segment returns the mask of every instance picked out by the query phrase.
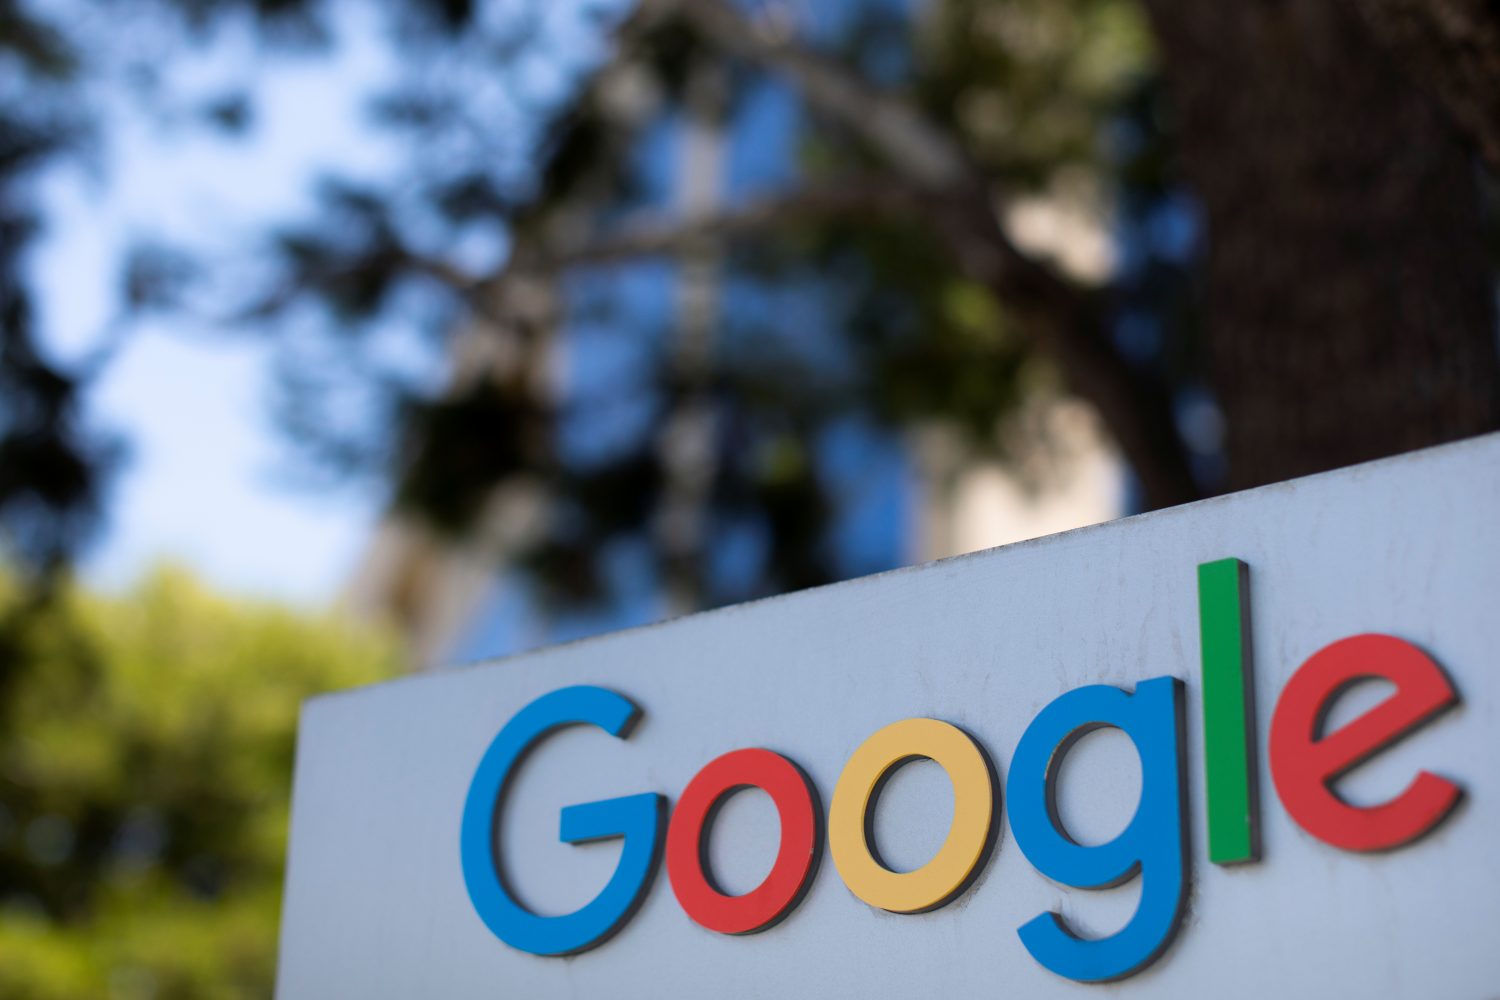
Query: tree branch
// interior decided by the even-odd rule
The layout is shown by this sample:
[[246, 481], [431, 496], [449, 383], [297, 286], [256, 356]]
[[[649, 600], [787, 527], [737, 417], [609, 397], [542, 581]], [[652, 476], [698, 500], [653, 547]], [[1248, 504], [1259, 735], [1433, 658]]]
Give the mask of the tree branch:
[[724, 0], [643, 0], [643, 8], [650, 17], [680, 17], [719, 50], [783, 76], [797, 86], [806, 103], [864, 140], [915, 190], [934, 197], [941, 209], [931, 219], [948, 242], [965, 274], [990, 286], [1019, 319], [1022, 330], [1057, 362], [1072, 389], [1096, 407], [1140, 479], [1148, 505], [1163, 508], [1200, 497], [1175, 420], [1169, 386], [1123, 359], [1109, 339], [1103, 310], [1097, 300], [1018, 248], [1004, 230], [989, 180], [974, 164], [949, 130], [924, 116], [900, 97], [881, 91], [837, 63], [801, 46], [788, 36], [769, 33]]
[[650, 16], [678, 16], [717, 49], [786, 77], [796, 85], [811, 106], [839, 121], [859, 135], [911, 181], [926, 189], [945, 190], [973, 185], [977, 177], [967, 157], [948, 131], [929, 120], [900, 97], [877, 89], [836, 62], [797, 44], [791, 37], [772, 33], [723, 0], [643, 0], [642, 7]]
[[1018, 249], [1003, 228], [991, 184], [948, 129], [926, 117], [901, 97], [879, 90], [843, 66], [751, 21], [726, 0], [643, 0], [624, 31], [628, 38], [676, 17], [715, 49], [789, 79], [810, 107], [837, 122], [876, 152], [895, 174], [877, 196], [866, 190], [795, 195], [745, 207], [727, 216], [644, 225], [592, 242], [519, 253], [502, 275], [474, 289], [472, 300], [490, 309], [506, 298], [505, 284], [531, 271], [671, 252], [713, 233], [725, 238], [742, 238], [810, 215], [917, 209], [945, 240], [962, 272], [993, 289], [1037, 347], [1054, 358], [1073, 391], [1096, 406], [1140, 480], [1147, 503], [1155, 508], [1186, 502], [1200, 496], [1174, 419], [1171, 390], [1157, 378], [1125, 361], [1112, 345], [1100, 301]]
[[570, 267], [679, 253], [707, 239], [737, 241], [763, 236], [809, 220], [826, 221], [841, 218], [916, 218], [940, 205], [940, 199], [926, 196], [886, 179], [848, 180], [835, 184], [818, 185], [759, 198], [709, 214], [696, 216], [642, 216], [609, 233], [548, 248], [519, 252], [515, 266], [525, 270], [556, 271]]
[[825, 222], [841, 218], [924, 218], [934, 210], [934, 199], [884, 179], [853, 180], [766, 196], [710, 214], [688, 217], [645, 213], [608, 232], [562, 238], [548, 246], [537, 241], [519, 242], [503, 270], [491, 277], [473, 278], [442, 262], [411, 256], [405, 261], [408, 270], [434, 280], [461, 296], [477, 314], [497, 329], [509, 328], [534, 313], [535, 288], [571, 268], [613, 264], [653, 257], [675, 256], [711, 240], [727, 244], [766, 237], [810, 220]]

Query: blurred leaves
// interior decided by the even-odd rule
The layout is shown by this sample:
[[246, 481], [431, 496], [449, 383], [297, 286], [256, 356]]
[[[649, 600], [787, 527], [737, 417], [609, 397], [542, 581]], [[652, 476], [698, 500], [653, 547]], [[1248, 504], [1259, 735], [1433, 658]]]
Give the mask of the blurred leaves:
[[332, 619], [303, 616], [274, 606], [232, 602], [210, 594], [179, 570], [160, 570], [122, 597], [102, 598], [68, 587], [42, 610], [26, 603], [14, 580], [0, 580], [0, 714], [0, 998], [79, 1000], [109, 995], [167, 998], [245, 998], [271, 995], [297, 706], [313, 694], [390, 677], [399, 668], [391, 646]]
[[87, 426], [83, 412], [84, 377], [47, 358], [40, 347], [31, 297], [21, 272], [23, 254], [40, 226], [30, 186], [32, 175], [66, 148], [72, 132], [65, 126], [0, 109], [0, 559], [16, 560], [38, 579], [44, 579], [93, 533], [100, 515], [107, 479], [119, 453], [117, 443]]
[[27, 567], [44, 574], [58, 567], [95, 528], [103, 500], [103, 480], [118, 457], [118, 444], [86, 430], [82, 425], [79, 381], [40, 357], [34, 344], [29, 301], [15, 290], [0, 289], [0, 544]]
[[204, 103], [201, 112], [204, 118], [225, 134], [242, 135], [249, 131], [254, 122], [255, 107], [249, 95], [240, 91], [233, 91], [215, 96]]
[[0, 5], [0, 54], [9, 54], [32, 72], [53, 79], [65, 78], [76, 69], [78, 56], [66, 36], [55, 26], [23, 10], [17, 0], [4, 0]]
[[[535, 489], [552, 509], [510, 553], [558, 604], [599, 599], [609, 551], [643, 542], [657, 574], [692, 579], [703, 603], [834, 580], [850, 572], [826, 542], [839, 514], [819, 442], [850, 421], [897, 440], [914, 427], [947, 424], [974, 454], [1003, 457], [1016, 440], [1001, 430], [1029, 394], [1054, 391], [1058, 380], [1037, 357], [994, 292], [966, 277], [928, 220], [803, 218], [724, 251], [724, 283], [744, 285], [760, 307], [725, 306], [711, 351], [696, 374], [677, 370], [675, 320], [618, 307], [611, 295], [564, 295], [557, 314], [538, 321], [489, 279], [554, 245], [605, 233], [629, 215], [664, 211], [674, 196], [670, 154], [688, 114], [707, 115], [735, 136], [762, 101], [788, 97], [765, 67], [724, 58], [681, 13], [632, 17], [629, 4], [487, 5], [467, 0], [404, 0], [379, 12], [403, 58], [369, 95], [370, 123], [406, 143], [408, 159], [393, 176], [326, 176], [316, 189], [317, 210], [296, 221], [267, 220], [262, 249], [242, 274], [147, 232], [121, 262], [120, 297], [128, 316], [172, 314], [203, 322], [203, 300], [253, 334], [283, 339], [279, 421], [301, 452], [335, 478], [374, 471], [388, 480], [396, 507], [456, 536], [477, 529], [499, 493]], [[1142, 14], [1131, 0], [937, 0], [918, 18], [887, 2], [850, 2], [830, 11], [838, 30], [824, 32], [820, 14], [778, 27], [906, 97], [947, 131], [1000, 190], [1045, 191], [1058, 171], [1074, 171], [1105, 191], [1120, 167], [1111, 131], [1153, 70]], [[252, 24], [268, 49], [296, 49], [339, 22], [324, 0], [133, 0], [132, 10], [172, 12], [159, 30], [187, 54], [219, 25]], [[54, 483], [39, 494], [66, 531], [47, 547], [61, 558], [97, 514], [112, 451], [78, 416], [76, 402], [58, 402], [45, 419], [58, 439], [25, 438], [53, 460]], [[796, 184], [890, 177], [874, 151], [791, 97], [786, 149]], [[645, 376], [571, 389], [542, 383], [564, 348], [550, 325], [606, 323]], [[462, 370], [458, 341], [489, 338], [504, 360], [480, 377], [459, 369], [451, 379], [405, 377], [385, 357], [393, 330]], [[266, 112], [250, 83], [216, 81], [186, 101], [198, 121], [222, 133], [246, 135]], [[716, 531], [726, 524], [763, 538], [760, 560], [729, 590], [715, 585]], [[34, 18], [14, 37], [40, 71], [68, 46], [67, 26]], [[693, 554], [664, 539], [678, 531], [684, 479], [696, 479]], [[684, 408], [702, 413], [693, 437], [705, 454], [686, 465], [676, 457]], [[41, 162], [58, 146], [29, 148], [16, 130], [11, 158]], [[765, 302], [821, 301], [787, 321]], [[624, 282], [650, 266], [623, 262], [611, 271]], [[75, 401], [87, 376], [58, 371]], [[1160, 147], [1149, 134], [1131, 163]], [[584, 457], [567, 441], [601, 441]], [[571, 287], [577, 268], [545, 279]]]
[[1063, 4], [1041, 0], [946, 0], [936, 5], [919, 40], [918, 74], [914, 89], [926, 111], [960, 135], [985, 172], [1006, 188], [1041, 189], [1055, 170], [1100, 165], [1105, 125], [1141, 77], [1153, 71], [1152, 43], [1140, 7], [1117, 0], [1075, 0]]
[[402, 422], [414, 444], [414, 455], [398, 483], [396, 497], [398, 508], [430, 519], [445, 531], [460, 534], [473, 526], [481, 507], [497, 485], [531, 470], [540, 471], [551, 462], [550, 418], [521, 386], [484, 381], [474, 387], [432, 400], [412, 400]]
[[[515, 555], [556, 603], [600, 600], [610, 554], [623, 542], [644, 540], [661, 577], [690, 578], [702, 604], [828, 582], [848, 573], [826, 541], [838, 515], [817, 442], [843, 422], [872, 423], [894, 437], [931, 421], [955, 427], [974, 452], [1004, 457], [1016, 438], [1001, 433], [1003, 422], [1035, 391], [1055, 391], [1056, 380], [1014, 330], [994, 292], [962, 277], [949, 249], [920, 221], [822, 220], [812, 216], [734, 249], [725, 262], [725, 282], [745, 281], [767, 302], [805, 294], [822, 298], [814, 332], [795, 319], [741, 316], [727, 303], [706, 370], [685, 380], [674, 370], [673, 331], [611, 309], [614, 334], [652, 375], [548, 399], [499, 372], [493, 382], [406, 407], [398, 426], [407, 445], [396, 476], [402, 509], [425, 516], [452, 534], [478, 530], [490, 497], [516, 483], [530, 483], [546, 495], [551, 516]], [[1002, 186], [1038, 188], [1060, 168], [1112, 171], [1107, 125], [1127, 106], [1152, 59], [1138, 9], [1123, 0], [999, 4], [949, 0], [936, 4], [914, 44], [909, 23], [880, 4], [851, 5], [854, 16], [834, 45], [840, 58], [916, 95], [930, 114], [951, 128]], [[683, 114], [695, 74], [707, 66], [727, 71], [726, 127], [769, 85], [760, 67], [728, 65], [686, 25], [670, 16], [630, 29], [616, 58], [560, 108], [539, 140], [536, 173], [506, 182], [476, 162], [468, 171], [447, 163], [442, 182], [426, 189], [438, 214], [458, 228], [479, 219], [504, 218], [516, 245], [543, 247], [553, 229], [599, 228], [651, 199], [638, 152], [660, 124]], [[685, 408], [697, 408], [709, 445], [695, 472], [710, 481], [699, 515], [708, 525], [692, 558], [665, 543], [674, 515], [674, 431]], [[881, 172], [870, 152], [811, 116], [794, 141], [809, 179]], [[452, 94], [446, 104], [423, 90], [387, 95], [380, 108], [389, 120], [435, 141], [467, 118]], [[759, 566], [726, 592], [714, 584], [716, 531], [746, 525], [766, 541]], [[560, 444], [589, 412], [623, 408], [637, 416], [594, 433], [614, 444], [586, 462]], [[560, 324], [587, 323], [600, 298], [570, 295]], [[522, 350], [552, 351], [533, 331]], [[628, 261], [609, 272], [623, 279], [633, 271]]]
[[[360, 462], [392, 461], [397, 505], [458, 533], [473, 523], [490, 493], [513, 481], [537, 482], [558, 507], [549, 533], [521, 554], [543, 577], [584, 581], [577, 568], [615, 540], [659, 534], [670, 473], [661, 449], [676, 406], [701, 396], [713, 422], [708, 521], [758, 522], [770, 540], [764, 587], [825, 581], [841, 575], [818, 541], [833, 514], [823, 496], [816, 441], [830, 423], [852, 417], [882, 421], [896, 432], [916, 420], [951, 420], [982, 449], [993, 445], [997, 423], [1019, 397], [1020, 348], [1000, 335], [1005, 321], [987, 294], [952, 277], [952, 264], [917, 227], [821, 227], [810, 219], [801, 236], [762, 242], [755, 255], [735, 259], [770, 288], [827, 281], [841, 304], [825, 321], [850, 329], [844, 343], [810, 356], [775, 346], [785, 338], [757, 323], [765, 343], [751, 357], [728, 350], [711, 362], [708, 384], [687, 385], [666, 370], [623, 392], [642, 419], [593, 465], [559, 457], [558, 436], [598, 403], [587, 398], [551, 400], [505, 376], [451, 396], [414, 390], [359, 356], [374, 349], [369, 331], [412, 320], [407, 305], [415, 277], [429, 294], [460, 298], [433, 281], [433, 268], [456, 270], [442, 250], [477, 226], [504, 226], [514, 246], [647, 202], [662, 182], [640, 150], [652, 130], [680, 115], [696, 75], [722, 61], [681, 18], [670, 16], [630, 26], [595, 78], [581, 77], [561, 99], [526, 97], [519, 66], [564, 43], [551, 13], [530, 7], [488, 17], [470, 0], [410, 0], [389, 9], [391, 29], [414, 41], [412, 68], [371, 99], [375, 120], [414, 139], [411, 173], [398, 185], [329, 178], [319, 192], [320, 211], [300, 225], [271, 225], [270, 254], [249, 282], [232, 282], [231, 312], [249, 329], [297, 328], [315, 302], [349, 354], [340, 368], [388, 399], [364, 409], [386, 427], [356, 434], [337, 421], [319, 433], [328, 410], [307, 402], [316, 384], [335, 380], [287, 365], [295, 413], [282, 416], [309, 452], [347, 471]], [[1015, 4], [1003, 26], [986, 4], [949, 0], [937, 6], [923, 39], [911, 44], [901, 19], [879, 4], [861, 7], [838, 41], [840, 57], [914, 93], [972, 144], [996, 125], [989, 116], [954, 117], [954, 110], [1004, 93], [1024, 102], [985, 165], [1008, 177], [1092, 154], [1091, 143], [1120, 79], [1139, 68], [1142, 56], [1129, 30], [1098, 30], [1097, 19], [1123, 16], [1124, 0]], [[52, 371], [62, 380], [19, 438], [28, 461], [15, 465], [13, 493], [35, 480], [34, 496], [70, 531], [54, 531], [48, 558], [61, 558], [97, 512], [110, 450], [81, 425], [76, 409], [80, 377]], [[145, 235], [122, 261], [121, 300], [129, 315], [191, 310], [188, 291], [212, 285], [191, 250]], [[318, 0], [160, 0], [202, 40], [218, 21], [250, 14], [269, 45], [292, 44], [327, 30], [328, 6]], [[834, 174], [865, 161], [866, 151], [827, 130], [809, 126], [800, 137], [810, 174]], [[67, 31], [33, 17], [6, 37], [38, 70], [63, 68]], [[256, 119], [250, 92], [220, 87], [195, 104], [206, 124], [231, 134], [246, 131]], [[0, 167], [22, 172], [60, 148], [15, 129], [0, 135]], [[525, 130], [508, 135], [481, 80], [512, 80], [512, 101], [531, 116]], [[730, 125], [765, 78], [756, 67], [734, 65], [722, 109]], [[660, 333], [622, 316], [619, 337], [639, 339], [641, 355], [670, 367], [670, 357], [649, 344]], [[785, 452], [789, 442], [806, 458], [793, 478], [743, 456]], [[577, 23], [599, 32], [609, 21], [602, 5], [582, 6]], [[793, 518], [787, 496], [805, 503], [805, 516]]]
[[122, 265], [122, 301], [129, 312], [162, 311], [181, 307], [185, 294], [202, 274], [202, 267], [191, 253], [181, 248], [150, 240], [131, 246]]
[[339, 329], [354, 332], [384, 306], [397, 280], [409, 274], [409, 260], [390, 214], [390, 206], [374, 191], [335, 180], [324, 181], [321, 190], [325, 213], [318, 228], [288, 227], [275, 235], [275, 255], [280, 265], [280, 281], [242, 314], [242, 321], [263, 321], [306, 300], [320, 301], [331, 311]]

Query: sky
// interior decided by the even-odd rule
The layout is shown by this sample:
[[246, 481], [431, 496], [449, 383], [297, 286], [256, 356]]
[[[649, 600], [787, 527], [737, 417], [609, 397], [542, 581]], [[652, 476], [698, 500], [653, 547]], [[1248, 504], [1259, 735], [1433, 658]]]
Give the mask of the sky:
[[[45, 175], [36, 192], [47, 227], [28, 261], [46, 348], [63, 362], [86, 356], [104, 340], [118, 309], [117, 274], [125, 249], [142, 236], [157, 236], [210, 253], [209, 261], [253, 260], [269, 229], [314, 214], [320, 179], [399, 181], [412, 150], [370, 121], [370, 99], [403, 73], [435, 71], [392, 25], [390, 4], [332, 0], [325, 5], [333, 45], [326, 48], [265, 47], [249, 19], [217, 24], [210, 44], [185, 45], [182, 31], [123, 9], [82, 0], [48, 0], [70, 8], [64, 19], [90, 56], [89, 112], [102, 124], [88, 156], [69, 159]], [[294, 448], [275, 424], [273, 364], [278, 354], [267, 339], [212, 323], [138, 322], [88, 398], [91, 423], [125, 438], [129, 454], [107, 501], [108, 523], [81, 563], [86, 581], [108, 589], [123, 588], [162, 560], [182, 563], [231, 593], [322, 605], [337, 599], [384, 508], [383, 488], [369, 478], [339, 489], [296, 484]], [[520, 100], [547, 100], [564, 93], [577, 69], [599, 56], [601, 41], [590, 12], [622, 11], [627, 0], [593, 0], [541, 7], [543, 29], [552, 44], [512, 67]], [[204, 99], [238, 91], [251, 95], [251, 127], [239, 135], [204, 127]], [[502, 23], [534, 8], [531, 0], [489, 0], [482, 16]], [[419, 376], [441, 378], [443, 357], [419, 347]], [[499, 107], [500, 122], [522, 136], [516, 108]], [[147, 65], [150, 114], [135, 90]], [[410, 331], [396, 330], [394, 339], [417, 343]], [[467, 260], [467, 247], [447, 248]]]
[[[128, 458], [114, 485], [106, 528], [82, 564], [86, 580], [109, 589], [123, 587], [163, 559], [186, 564], [212, 583], [233, 592], [313, 604], [333, 600], [360, 552], [382, 504], [372, 485], [315, 493], [290, 481], [290, 445], [273, 425], [269, 345], [243, 333], [149, 321], [134, 330], [90, 396], [91, 419], [128, 439]], [[251, 248], [265, 220], [312, 209], [312, 182], [321, 169], [337, 165], [342, 172], [379, 172], [393, 153], [363, 124], [363, 85], [379, 78], [389, 57], [370, 27], [350, 22], [334, 56], [282, 57], [270, 65], [247, 38], [216, 46], [208, 58], [183, 61], [165, 85], [185, 93], [250, 83], [258, 101], [257, 126], [244, 138], [134, 114], [123, 97], [106, 104], [110, 126], [93, 163], [72, 163], [47, 175], [39, 193], [49, 226], [31, 258], [42, 327], [54, 354], [75, 358], [94, 345], [116, 311], [115, 278], [120, 251], [138, 233], [161, 232], [217, 247]]]

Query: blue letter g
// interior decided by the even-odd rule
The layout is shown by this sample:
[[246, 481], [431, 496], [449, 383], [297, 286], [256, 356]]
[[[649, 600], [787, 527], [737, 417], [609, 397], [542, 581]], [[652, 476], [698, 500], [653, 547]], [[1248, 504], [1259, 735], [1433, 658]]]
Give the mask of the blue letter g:
[[508, 778], [519, 759], [547, 734], [567, 725], [591, 724], [623, 739], [640, 713], [624, 696], [593, 686], [576, 686], [550, 692], [527, 705], [506, 724], [483, 755], [468, 792], [461, 826], [461, 861], [466, 886], [474, 908], [493, 934], [516, 949], [539, 955], [562, 955], [580, 952], [603, 942], [624, 923], [644, 894], [658, 858], [665, 801], [660, 795], [647, 793], [571, 806], [561, 812], [560, 839], [568, 844], [623, 836], [624, 842], [619, 864], [602, 893], [578, 911], [558, 917], [542, 917], [524, 908], [506, 888], [496, 847], [496, 834]]
[[[1166, 948], [1176, 930], [1184, 895], [1187, 863], [1184, 828], [1180, 681], [1163, 677], [1140, 682], [1133, 695], [1106, 685], [1086, 686], [1066, 693], [1041, 710], [1023, 735], [1013, 757], [1009, 780], [1009, 816], [1014, 836], [1023, 853], [1039, 872], [1054, 881], [1080, 888], [1101, 888], [1139, 876], [1143, 882], [1137, 911], [1125, 928], [1107, 937], [1087, 940], [1075, 934], [1055, 912], [1044, 913], [1018, 928], [1023, 944], [1037, 961], [1060, 976], [1089, 983], [1123, 978], [1145, 967]], [[1067, 751], [1083, 734], [1102, 726], [1118, 727], [1133, 741], [1141, 762], [1142, 790], [1136, 813], [1124, 831], [1107, 843], [1087, 847], [1074, 842], [1064, 828], [1055, 808], [1057, 767]]]

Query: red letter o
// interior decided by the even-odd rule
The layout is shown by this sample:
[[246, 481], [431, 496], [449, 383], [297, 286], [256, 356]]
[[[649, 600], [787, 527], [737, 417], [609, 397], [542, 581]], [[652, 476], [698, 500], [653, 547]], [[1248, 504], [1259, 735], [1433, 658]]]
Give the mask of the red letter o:
[[[805, 774], [787, 759], [766, 749], [743, 749], [724, 754], [707, 764], [688, 784], [674, 810], [666, 840], [666, 863], [673, 892], [690, 918], [707, 929], [728, 934], [746, 934], [764, 930], [783, 918], [800, 898], [810, 880], [819, 844], [819, 821], [815, 793]], [[773, 869], [756, 889], [739, 896], [724, 895], [710, 881], [704, 859], [704, 835], [706, 824], [720, 802], [732, 791], [755, 786], [770, 795], [778, 811], [782, 833]]]

